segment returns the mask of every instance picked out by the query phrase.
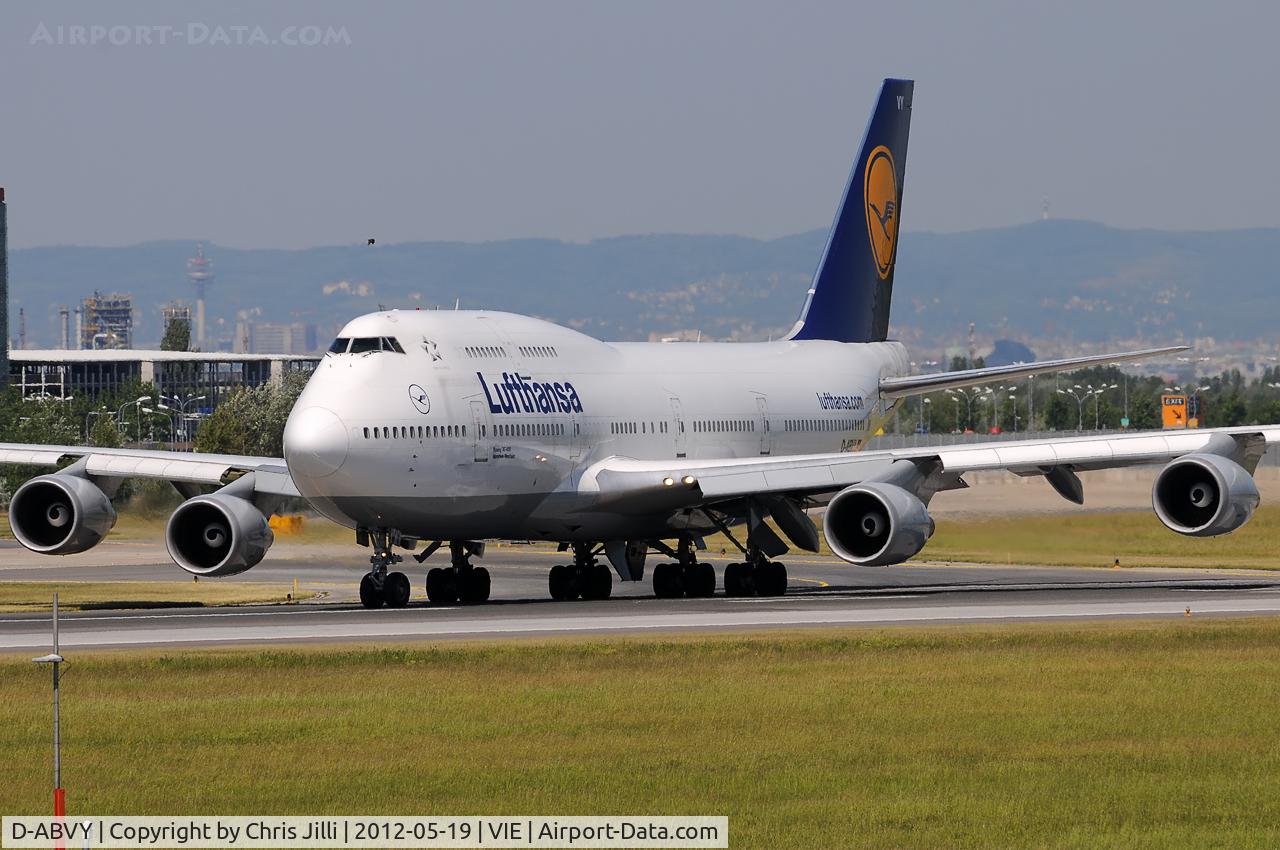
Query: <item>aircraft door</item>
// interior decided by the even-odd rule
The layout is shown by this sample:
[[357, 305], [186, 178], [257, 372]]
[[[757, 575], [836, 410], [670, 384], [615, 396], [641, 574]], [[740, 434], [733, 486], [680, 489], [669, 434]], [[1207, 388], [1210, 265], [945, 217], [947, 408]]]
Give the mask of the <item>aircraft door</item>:
[[575, 412], [570, 412], [567, 425], [570, 450], [570, 460], [575, 462], [580, 459], [582, 452], [583, 437], [581, 432], [582, 428], [582, 419], [580, 415]]
[[760, 435], [760, 455], [771, 455], [773, 442], [766, 398], [762, 396], [757, 396], [758, 418], [757, 425]]
[[487, 462], [489, 458], [489, 427], [483, 402], [472, 400], [470, 404], [473, 422], [472, 437], [474, 454], [473, 458], [475, 462]]
[[679, 399], [671, 396], [670, 401], [672, 412], [671, 428], [674, 439], [675, 457], [680, 458], [686, 457], [686, 435], [681, 403]]

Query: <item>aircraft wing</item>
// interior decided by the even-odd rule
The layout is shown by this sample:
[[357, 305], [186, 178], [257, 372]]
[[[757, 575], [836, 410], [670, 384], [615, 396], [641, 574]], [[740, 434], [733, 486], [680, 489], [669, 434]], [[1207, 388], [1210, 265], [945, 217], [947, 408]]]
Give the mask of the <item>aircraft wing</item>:
[[1189, 346], [1173, 346], [1112, 354], [1088, 356], [1008, 365], [894, 378], [882, 378], [880, 382], [880, 395], [886, 399], [896, 399], [939, 391], [983, 384], [998, 380], [1012, 380], [1040, 374], [1077, 370], [1089, 367], [1143, 359], [1187, 350]]
[[70, 459], [83, 460], [85, 472], [93, 476], [112, 478], [149, 478], [187, 484], [225, 485], [242, 473], [254, 472], [254, 492], [271, 495], [300, 496], [290, 477], [284, 459], [277, 458], [151, 450], [74, 446], [0, 443], [0, 464], [56, 467]]
[[599, 504], [624, 513], [709, 506], [747, 497], [781, 495], [800, 497], [819, 505], [844, 488], [867, 481], [886, 480], [908, 463], [919, 471], [921, 496], [926, 500], [936, 491], [968, 487], [961, 478], [966, 472], [1005, 470], [1022, 476], [1049, 475], [1055, 470], [1074, 472], [1167, 462], [1187, 454], [1205, 452], [1235, 458], [1251, 473], [1269, 445], [1280, 443], [1280, 425], [1228, 428], [1013, 441], [1002, 441], [772, 458], [641, 461], [614, 457], [599, 462], [587, 469], [579, 484], [579, 492], [594, 492]]

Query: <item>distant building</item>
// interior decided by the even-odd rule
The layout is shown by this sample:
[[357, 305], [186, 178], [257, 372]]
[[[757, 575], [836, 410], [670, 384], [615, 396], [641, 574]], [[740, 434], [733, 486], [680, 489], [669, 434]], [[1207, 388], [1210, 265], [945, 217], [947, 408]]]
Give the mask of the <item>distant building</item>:
[[24, 398], [46, 397], [63, 398], [75, 397], [95, 399], [135, 382], [153, 382], [160, 394], [173, 397], [206, 396], [198, 405], [201, 411], [210, 411], [236, 389], [282, 380], [286, 374], [296, 371], [312, 372], [320, 357], [142, 350], [99, 349], [95, 351], [31, 350], [13, 352], [10, 361], [10, 384], [19, 389]]
[[317, 332], [314, 324], [294, 323], [290, 324], [263, 322], [254, 323], [242, 321], [237, 323], [234, 351], [239, 353], [304, 355], [313, 353], [318, 350]]
[[128, 349], [132, 348], [133, 318], [131, 295], [115, 293], [105, 295], [97, 291], [81, 302], [79, 348], [89, 350], [118, 349]]

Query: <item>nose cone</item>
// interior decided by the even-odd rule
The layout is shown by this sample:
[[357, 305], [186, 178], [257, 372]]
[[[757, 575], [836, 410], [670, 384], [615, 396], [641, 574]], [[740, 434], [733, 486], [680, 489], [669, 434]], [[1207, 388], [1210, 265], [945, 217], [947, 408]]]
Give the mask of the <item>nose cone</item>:
[[292, 475], [310, 478], [322, 478], [334, 474], [345, 462], [349, 449], [349, 437], [347, 427], [335, 412], [323, 407], [309, 406], [302, 409], [294, 409], [287, 422], [284, 437], [284, 449], [285, 459]]

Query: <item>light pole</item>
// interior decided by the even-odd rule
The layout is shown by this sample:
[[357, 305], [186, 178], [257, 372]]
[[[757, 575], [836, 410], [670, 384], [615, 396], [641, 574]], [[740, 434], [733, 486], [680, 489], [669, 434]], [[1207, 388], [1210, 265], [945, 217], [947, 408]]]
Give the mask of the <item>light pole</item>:
[[1099, 411], [1099, 400], [1102, 393], [1107, 390], [1117, 388], [1118, 384], [1105, 385], [1096, 389], [1090, 388], [1094, 392], [1095, 410], [1095, 430], [1100, 430]]
[[175, 406], [178, 413], [177, 418], [179, 425], [174, 428], [183, 442], [189, 442], [189, 415], [187, 408], [190, 404], [207, 399], [205, 395], [197, 395], [189, 392], [185, 398], [179, 398], [178, 396], [168, 397], [161, 396], [161, 401]]
[[127, 407], [132, 405], [139, 409], [137, 415], [138, 421], [138, 429], [139, 433], [138, 440], [141, 440], [141, 418], [140, 407], [143, 402], [151, 401], [151, 395], [139, 397], [133, 401], [123, 403], [117, 412], [116, 419], [118, 425], [123, 433], [123, 410]]
[[60, 730], [60, 664], [65, 660], [59, 653], [59, 614], [58, 595], [55, 591], [53, 595], [52, 636], [53, 649], [51, 654], [31, 659], [35, 663], [46, 663], [52, 666], [53, 701], [53, 767], [54, 789], [54, 817], [59, 818], [65, 817], [65, 793], [61, 783]]
[[1083, 408], [1088, 399], [1097, 392], [1090, 385], [1087, 389], [1079, 385], [1075, 385], [1067, 390], [1061, 389], [1056, 390], [1057, 394], [1069, 396], [1076, 401], [1078, 408], [1078, 431], [1083, 431]]
[[[966, 406], [966, 422], [971, 428], [973, 424], [972, 407], [974, 401], [983, 398], [991, 392], [989, 388], [985, 390], [980, 389], [947, 389], [945, 392], [951, 396], [958, 404], [960, 399], [964, 399]], [[959, 409], [957, 405], [957, 431], [961, 430], [959, 426]]]

